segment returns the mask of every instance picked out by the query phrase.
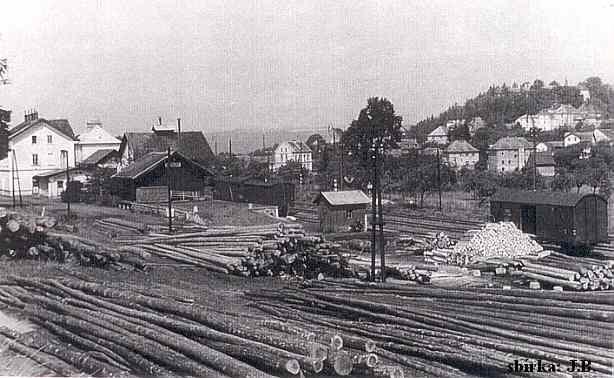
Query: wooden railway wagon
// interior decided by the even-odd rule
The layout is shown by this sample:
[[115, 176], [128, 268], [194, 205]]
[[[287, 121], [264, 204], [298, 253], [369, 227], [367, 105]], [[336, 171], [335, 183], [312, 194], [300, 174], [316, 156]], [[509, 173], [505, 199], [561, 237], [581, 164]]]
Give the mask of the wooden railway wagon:
[[540, 239], [545, 241], [554, 242], [563, 246], [584, 247], [608, 241], [608, 225], [607, 200], [600, 195], [590, 194], [557, 192], [525, 191], [500, 190], [490, 200], [491, 214], [495, 221], [512, 221], [524, 232], [534, 234]]
[[271, 180], [267, 182], [247, 177], [218, 177], [213, 180], [213, 198], [217, 200], [250, 203], [265, 205], [277, 206], [279, 216], [287, 216], [289, 208], [294, 204], [295, 198], [295, 184], [284, 181], [277, 181]]

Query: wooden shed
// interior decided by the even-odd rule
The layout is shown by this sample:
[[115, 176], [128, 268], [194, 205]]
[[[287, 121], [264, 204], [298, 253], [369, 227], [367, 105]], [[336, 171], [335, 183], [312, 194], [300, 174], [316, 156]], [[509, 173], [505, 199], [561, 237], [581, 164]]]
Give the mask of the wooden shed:
[[318, 205], [318, 214], [319, 218], [320, 232], [330, 233], [335, 232], [348, 231], [350, 227], [359, 223], [366, 229], [366, 212], [371, 200], [365, 193], [360, 190], [350, 190], [346, 191], [336, 191], [320, 192], [313, 202]]
[[541, 239], [569, 245], [581, 245], [585, 246], [608, 241], [608, 225], [607, 200], [600, 195], [569, 192], [556, 192], [499, 190], [490, 200], [491, 214], [495, 221], [512, 221], [525, 232], [537, 235]]
[[209, 186], [213, 173], [208, 169], [178, 151], [173, 151], [169, 164], [167, 152], [151, 152], [112, 176], [113, 182], [112, 194], [116, 195], [125, 200], [135, 201], [136, 197], [136, 189], [140, 187], [165, 186], [170, 184], [171, 191], [205, 192], [205, 186]]
[[289, 208], [294, 203], [295, 197], [295, 184], [286, 181], [278, 180], [269, 180], [265, 181], [248, 177], [218, 177], [213, 180], [214, 187], [213, 192], [214, 199], [218, 200], [249, 203], [273, 206], [277, 206], [279, 216], [287, 216]]

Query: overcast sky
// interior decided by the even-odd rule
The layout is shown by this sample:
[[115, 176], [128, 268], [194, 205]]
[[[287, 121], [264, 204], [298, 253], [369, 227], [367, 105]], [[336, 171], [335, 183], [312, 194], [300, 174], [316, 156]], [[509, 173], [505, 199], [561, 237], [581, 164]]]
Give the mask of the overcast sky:
[[13, 126], [22, 119], [24, 109], [36, 107], [44, 118], [68, 118], [75, 129], [80, 131], [88, 118], [100, 118], [106, 127], [118, 135], [127, 130], [147, 130], [159, 114], [170, 123], [180, 116], [186, 129], [209, 131], [229, 129], [313, 129], [331, 124], [345, 128], [372, 95], [390, 98], [407, 125], [483, 91], [492, 83], [532, 81], [537, 78], [574, 84], [593, 74], [614, 85], [614, 0], [566, 1], [507, 0], [503, 1], [318, 0], [290, 1], [286, 0], [108, 1], [21, 1], [2, 2], [0, 14], [0, 57], [8, 57], [11, 85], [0, 86], [0, 104], [13, 110]]

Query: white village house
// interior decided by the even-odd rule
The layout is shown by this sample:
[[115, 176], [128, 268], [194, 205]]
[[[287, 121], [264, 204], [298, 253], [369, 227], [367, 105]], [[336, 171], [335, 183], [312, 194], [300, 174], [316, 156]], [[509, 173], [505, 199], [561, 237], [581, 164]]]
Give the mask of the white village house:
[[456, 140], [449, 145], [445, 150], [444, 154], [450, 167], [454, 169], [460, 169], [464, 167], [469, 169], [473, 169], [479, 160], [479, 150], [464, 140]]
[[81, 162], [95, 153], [100, 150], [119, 150], [122, 141], [115, 137], [103, 128], [102, 123], [96, 120], [86, 122], [86, 128], [85, 132], [77, 136], [78, 143], [75, 147], [76, 161]]
[[446, 126], [445, 125], [441, 125], [427, 135], [427, 142], [440, 145], [444, 145], [448, 143], [448, 130]]
[[[9, 156], [0, 161], [0, 194], [8, 196], [19, 193], [26, 195], [37, 194], [39, 190], [38, 181], [34, 176], [56, 172], [75, 166], [75, 146], [77, 140], [69, 123], [66, 119], [47, 120], [39, 117], [37, 112], [31, 112], [26, 114], [23, 122], [9, 130]], [[65, 189], [65, 178], [58, 178], [51, 186], [45, 189], [45, 194], [56, 196]]]
[[285, 165], [290, 161], [294, 161], [301, 164], [302, 167], [307, 171], [312, 171], [312, 167], [313, 163], [312, 158], [312, 152], [308, 145], [301, 141], [292, 140], [294, 141], [286, 141], [279, 144], [275, 150], [273, 156], [273, 161], [271, 165], [271, 170], [276, 171], [281, 167]]
[[499, 139], [496, 143], [490, 146], [488, 153], [488, 169], [497, 172], [511, 172], [521, 170], [525, 165], [533, 148], [531, 144], [524, 137], [504, 137]]

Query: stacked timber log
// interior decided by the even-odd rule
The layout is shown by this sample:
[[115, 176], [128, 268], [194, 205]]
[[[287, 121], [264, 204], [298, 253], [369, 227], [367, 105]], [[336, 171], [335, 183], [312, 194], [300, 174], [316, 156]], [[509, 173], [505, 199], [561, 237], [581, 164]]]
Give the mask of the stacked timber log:
[[306, 235], [304, 230], [300, 224], [278, 223], [269, 225], [237, 227], [217, 227], [195, 232], [166, 235], [143, 235], [115, 239], [119, 244], [133, 245], [154, 255], [220, 272], [252, 277], [257, 276], [289, 276], [305, 278], [312, 278], [321, 273], [328, 276], [339, 277], [349, 276], [353, 274], [340, 244], [325, 241], [319, 236]]
[[[323, 280], [308, 282], [308, 289], [262, 290], [247, 293], [260, 309], [286, 321], [288, 325], [311, 323], [313, 327], [325, 327], [354, 336], [370, 338], [375, 344], [375, 352], [380, 358], [394, 361], [413, 371], [411, 376], [464, 377], [483, 376], [507, 376], [509, 362], [539, 359], [544, 366], [563, 367], [552, 371], [553, 376], [570, 377], [566, 370], [574, 359], [591, 360], [592, 376], [607, 376], [612, 373], [612, 343], [606, 336], [614, 331], [614, 297], [594, 293], [583, 293], [521, 290], [481, 289], [452, 290], [419, 285], [368, 284], [358, 281]], [[524, 370], [522, 376], [539, 377], [542, 373]]]
[[581, 258], [568, 256], [563, 254], [551, 251], [548, 256], [538, 260], [523, 259], [521, 268], [512, 272], [513, 275], [521, 276], [531, 281], [540, 283], [540, 286], [551, 287], [556, 287], [560, 290], [576, 290], [589, 291], [614, 289], [614, 261], [610, 260], [599, 260], [585, 257]]
[[487, 223], [481, 229], [468, 231], [465, 235], [458, 243], [451, 247], [437, 248], [429, 252], [424, 252], [429, 261], [464, 266], [490, 258], [497, 257], [506, 257], [510, 258], [528, 255], [538, 253], [544, 249], [528, 234], [525, 234], [520, 230], [511, 222], [499, 222], [497, 223]]
[[143, 268], [143, 258], [134, 255], [134, 250], [130, 248], [119, 250], [114, 249], [102, 244], [68, 234], [53, 232], [52, 228], [56, 225], [56, 220], [51, 217], [39, 217], [26, 215], [14, 212], [10, 212], [0, 207], [0, 255], [12, 259], [25, 259], [46, 260], [62, 262], [75, 262], [81, 265], [104, 267], [124, 268], [129, 267]]
[[0, 335], [8, 340], [10, 348], [15, 352], [36, 360], [62, 376], [74, 376], [76, 372], [106, 376], [174, 376], [260, 378], [296, 375], [348, 376], [354, 373], [377, 377], [403, 377], [403, 370], [391, 359], [374, 353], [375, 345], [370, 339], [347, 332], [341, 333], [329, 327], [285, 323], [261, 314], [248, 315], [243, 312], [222, 312], [200, 305], [178, 303], [171, 297], [113, 289], [107, 285], [72, 279], [56, 280], [38, 280], [13, 277], [10, 283], [0, 286], [0, 301], [23, 314], [41, 327], [38, 333], [19, 334], [7, 328], [0, 328]]

